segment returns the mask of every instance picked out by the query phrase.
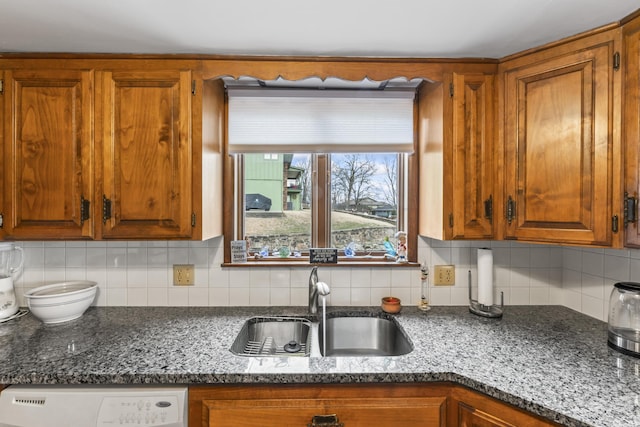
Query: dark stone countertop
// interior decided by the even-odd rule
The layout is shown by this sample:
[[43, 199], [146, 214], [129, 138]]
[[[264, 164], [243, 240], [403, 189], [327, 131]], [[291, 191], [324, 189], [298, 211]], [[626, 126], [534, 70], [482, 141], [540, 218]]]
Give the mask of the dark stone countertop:
[[[407, 305], [396, 318], [411, 338], [415, 349], [407, 355], [391, 357], [246, 357], [234, 355], [228, 350], [247, 317], [261, 315], [305, 315], [305, 307], [200, 307], [92, 307], [79, 319], [59, 325], [45, 325], [30, 315], [0, 324], [0, 384], [103, 384], [168, 383], [194, 384], [249, 383], [283, 383], [418, 382], [447, 381], [458, 383], [568, 426], [623, 427], [640, 427], [640, 359], [620, 354], [606, 346], [606, 324], [561, 306], [507, 306], [501, 320], [482, 318], [469, 313], [467, 307], [435, 307], [425, 313]], [[379, 308], [329, 307], [327, 311], [374, 312]]]

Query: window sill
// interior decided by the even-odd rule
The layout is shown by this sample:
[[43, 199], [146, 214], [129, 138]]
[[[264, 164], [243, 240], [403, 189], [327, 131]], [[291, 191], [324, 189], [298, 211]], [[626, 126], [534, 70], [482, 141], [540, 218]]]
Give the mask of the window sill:
[[249, 267], [308, 267], [314, 265], [328, 267], [388, 267], [393, 268], [416, 267], [420, 267], [420, 263], [412, 262], [399, 263], [392, 260], [386, 260], [380, 257], [371, 258], [363, 257], [355, 257], [351, 258], [339, 257], [337, 263], [315, 264], [309, 263], [308, 257], [301, 257], [297, 258], [291, 257], [287, 258], [269, 257], [270, 258], [255, 259], [251, 258], [245, 263], [223, 263], [222, 267], [244, 268]]

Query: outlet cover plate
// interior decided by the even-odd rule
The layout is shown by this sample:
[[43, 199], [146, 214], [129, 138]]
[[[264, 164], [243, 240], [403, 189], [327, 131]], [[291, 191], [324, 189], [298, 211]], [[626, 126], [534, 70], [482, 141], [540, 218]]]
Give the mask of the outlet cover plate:
[[434, 285], [439, 286], [453, 286], [455, 283], [455, 265], [434, 265]]
[[194, 264], [174, 264], [173, 267], [173, 280], [174, 286], [189, 286], [194, 285], [194, 279], [195, 281], [194, 272]]

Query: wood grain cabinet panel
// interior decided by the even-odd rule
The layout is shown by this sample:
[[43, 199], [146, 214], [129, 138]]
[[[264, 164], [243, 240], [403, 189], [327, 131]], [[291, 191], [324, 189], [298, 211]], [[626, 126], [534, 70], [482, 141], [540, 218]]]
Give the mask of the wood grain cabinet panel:
[[314, 417], [326, 416], [315, 420], [335, 420], [334, 424], [315, 424], [326, 426], [362, 427], [377, 426], [410, 427], [415, 426], [450, 427], [553, 427], [557, 424], [461, 386], [449, 383], [436, 383], [416, 384], [300, 384], [191, 386], [189, 392], [189, 427], [288, 427], [313, 426]]
[[513, 424], [505, 422], [497, 417], [478, 410], [464, 403], [458, 403], [459, 422], [457, 426], [462, 427], [518, 427]]
[[[198, 386], [190, 388], [189, 413], [189, 427], [296, 427], [312, 425], [324, 426], [365, 427], [373, 426], [446, 427], [446, 392], [436, 385], [428, 388], [418, 385], [377, 384], [363, 385], [344, 384], [340, 385], [302, 384], [296, 385], [214, 386]], [[329, 420], [335, 420], [336, 424], [320, 424]]]
[[100, 101], [102, 109], [98, 115], [100, 122], [102, 186], [96, 197], [104, 198], [106, 215], [103, 219], [101, 238], [189, 238], [192, 233], [192, 188], [191, 111], [191, 73], [186, 71], [152, 72], [105, 72], [97, 73], [101, 86]]
[[451, 239], [490, 239], [493, 235], [492, 219], [493, 213], [493, 189], [495, 172], [493, 157], [494, 143], [493, 107], [494, 97], [494, 75], [464, 75], [453, 73], [453, 87], [450, 93], [452, 100], [452, 168], [451, 172], [453, 180], [451, 187], [453, 198], [450, 214], [453, 218], [449, 225], [452, 229]]
[[505, 238], [532, 241], [607, 246], [613, 245], [619, 207], [614, 205], [619, 199], [616, 190], [620, 179], [616, 167], [620, 157], [619, 141], [614, 132], [614, 80], [617, 72], [613, 65], [616, 48], [617, 30], [582, 40], [579, 46], [562, 46], [524, 58], [514, 67], [507, 61], [504, 74], [505, 96], [504, 136], [505, 154], [505, 205], [506, 227]]
[[418, 97], [418, 136], [420, 163], [420, 184], [420, 199], [419, 234], [443, 240], [458, 239], [491, 239], [493, 235], [492, 208], [494, 185], [494, 98], [494, 76], [490, 74], [467, 74], [453, 73], [445, 76], [442, 83], [426, 83], [420, 90]]
[[484, 395], [459, 386], [455, 386], [451, 388], [448, 412], [448, 426], [453, 427], [551, 427], [559, 425]]
[[90, 213], [92, 198], [93, 173], [92, 166], [92, 88], [93, 76], [91, 71], [71, 70], [5, 70], [4, 75], [3, 105], [4, 109], [4, 163], [3, 167], [5, 194], [3, 215], [4, 221], [4, 233], [14, 239], [32, 239], [47, 236], [52, 239], [92, 238], [93, 234], [93, 225]]
[[640, 247], [640, 228], [638, 220], [639, 213], [637, 202], [640, 192], [640, 81], [638, 77], [640, 73], [640, 15], [623, 26], [624, 37], [623, 69], [624, 79], [623, 104], [623, 133], [625, 157], [625, 167], [624, 190], [629, 198], [635, 201], [636, 205], [627, 205], [627, 211], [625, 225], [625, 246], [636, 248]]
[[[314, 418], [317, 425], [337, 427], [341, 425], [352, 427], [368, 427], [373, 425], [383, 427], [394, 427], [398, 426], [411, 427], [444, 426], [444, 420], [441, 416], [445, 407], [445, 398], [405, 398], [401, 399], [385, 398], [351, 398], [345, 397], [333, 399], [260, 399], [224, 401], [210, 400], [204, 401], [205, 411], [205, 420], [202, 425], [209, 427], [273, 427], [313, 425]], [[320, 424], [320, 420], [335, 420], [335, 424]]]

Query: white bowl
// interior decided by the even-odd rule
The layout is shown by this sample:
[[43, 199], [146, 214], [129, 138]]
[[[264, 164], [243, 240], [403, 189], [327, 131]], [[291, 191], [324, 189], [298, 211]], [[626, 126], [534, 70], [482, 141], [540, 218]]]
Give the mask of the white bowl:
[[97, 291], [97, 283], [92, 281], [71, 281], [42, 286], [31, 290], [25, 293], [24, 296], [31, 311], [37, 318], [48, 324], [64, 322], [79, 318], [93, 302]]

